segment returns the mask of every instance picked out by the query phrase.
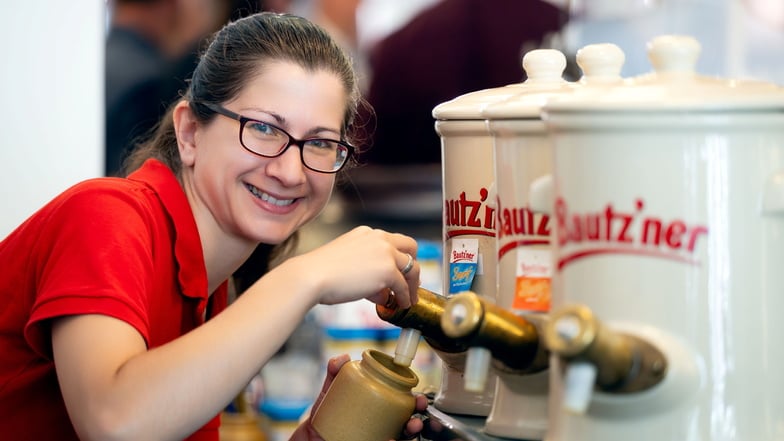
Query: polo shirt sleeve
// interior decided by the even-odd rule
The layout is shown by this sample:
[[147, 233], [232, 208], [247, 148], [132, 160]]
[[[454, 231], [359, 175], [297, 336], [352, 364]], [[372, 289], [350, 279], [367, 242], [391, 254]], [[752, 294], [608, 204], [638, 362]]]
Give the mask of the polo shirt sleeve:
[[154, 271], [152, 258], [155, 248], [153, 229], [168, 228], [155, 213], [155, 197], [150, 195], [150, 190], [142, 186], [128, 187], [92, 183], [73, 188], [52, 207], [36, 244], [32, 264], [38, 273], [38, 283], [29, 321], [25, 329], [25, 339], [41, 355], [51, 357], [50, 318], [81, 314], [102, 314], [120, 319], [135, 327], [149, 344], [149, 323], [147, 309]]

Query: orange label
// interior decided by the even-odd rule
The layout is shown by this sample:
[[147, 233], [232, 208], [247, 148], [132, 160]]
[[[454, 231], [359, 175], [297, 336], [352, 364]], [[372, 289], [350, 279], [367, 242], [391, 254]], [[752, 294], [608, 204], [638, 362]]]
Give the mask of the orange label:
[[516, 310], [542, 312], [548, 312], [550, 308], [551, 290], [551, 278], [523, 277], [517, 277], [516, 281], [515, 294], [512, 307]]

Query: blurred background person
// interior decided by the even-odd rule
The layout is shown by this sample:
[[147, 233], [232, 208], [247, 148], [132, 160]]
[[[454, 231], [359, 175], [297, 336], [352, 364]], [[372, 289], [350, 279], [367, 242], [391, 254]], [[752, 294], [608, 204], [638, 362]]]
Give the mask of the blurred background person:
[[415, 16], [409, 23], [379, 42], [370, 52], [370, 66], [372, 77], [367, 97], [375, 112], [370, 124], [375, 125], [370, 148], [362, 155], [363, 162], [383, 165], [431, 164], [441, 162], [440, 139], [435, 131], [432, 111], [435, 106], [465, 93], [520, 82], [525, 79], [521, 64], [522, 55], [529, 50], [548, 46], [548, 38], [560, 30], [566, 18], [566, 12], [552, 3], [541, 0], [442, 0]]
[[362, 115], [366, 141], [360, 145], [359, 161], [363, 166], [351, 170], [348, 181], [339, 188], [346, 205], [354, 216], [385, 222], [404, 223], [440, 232], [442, 221], [441, 141], [435, 129], [432, 111], [437, 105], [466, 93], [525, 81], [521, 58], [528, 50], [548, 47], [553, 36], [557, 35], [569, 14], [553, 0], [438, 0], [421, 9], [403, 24], [366, 47], [370, 80], [366, 94], [368, 105]]
[[106, 121], [105, 134], [106, 143], [105, 174], [115, 176], [128, 152], [153, 126], [165, 112], [168, 106], [179, 97], [196, 64], [201, 45], [207, 37], [228, 22], [262, 11], [284, 13], [290, 11], [293, 0], [108, 0], [107, 7], [109, 25], [106, 43], [105, 74]]
[[110, 0], [108, 4], [109, 26], [106, 42], [105, 72], [106, 144], [105, 174], [114, 176], [119, 169], [123, 158], [136, 139], [148, 131], [164, 113], [169, 104], [177, 97], [178, 91], [185, 89], [185, 80], [195, 65], [195, 56], [200, 41], [228, 20], [231, 6], [230, 0]]
[[289, 10], [293, 13], [305, 17], [324, 28], [341, 47], [348, 52], [353, 59], [360, 81], [361, 92], [366, 92], [368, 76], [367, 62], [364, 50], [359, 46], [359, 34], [358, 11], [363, 2], [362, 0], [296, 0], [291, 2]]

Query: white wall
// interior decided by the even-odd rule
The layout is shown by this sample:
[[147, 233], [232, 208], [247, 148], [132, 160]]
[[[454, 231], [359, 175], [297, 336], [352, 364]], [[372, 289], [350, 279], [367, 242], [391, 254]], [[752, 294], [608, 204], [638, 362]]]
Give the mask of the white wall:
[[405, 24], [420, 12], [441, 0], [364, 0], [360, 3], [357, 13], [359, 43], [361, 48], [368, 49], [381, 39]]
[[52, 197], [79, 180], [100, 175], [103, 169], [103, 90], [105, 6], [103, 0], [71, 1], [47, 0], [43, 1], [5, 1], [0, 6], [0, 39], [3, 43], [0, 77], [0, 238], [4, 237], [28, 216]]
[[672, 33], [691, 35], [701, 42], [702, 49], [696, 71], [703, 75], [738, 78], [751, 78], [784, 84], [784, 65], [780, 56], [784, 51], [784, 1], [777, 0], [570, 0], [574, 8], [569, 22], [562, 32], [562, 49], [573, 55], [580, 47], [591, 43], [610, 42], [619, 45], [627, 55], [622, 76], [632, 76], [649, 72], [652, 68], [647, 58], [646, 43], [657, 35]]

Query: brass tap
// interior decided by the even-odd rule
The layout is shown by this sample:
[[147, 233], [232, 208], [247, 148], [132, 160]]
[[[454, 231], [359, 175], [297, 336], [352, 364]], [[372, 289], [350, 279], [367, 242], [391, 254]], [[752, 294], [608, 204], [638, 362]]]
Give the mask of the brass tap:
[[417, 291], [418, 299], [417, 303], [406, 309], [400, 308], [393, 302], [386, 305], [376, 305], [376, 313], [382, 320], [402, 328], [410, 328], [419, 330], [427, 343], [436, 350], [448, 353], [455, 353], [467, 351], [467, 347], [464, 343], [445, 335], [441, 327], [441, 318], [448, 298], [421, 287]]
[[596, 386], [605, 392], [628, 393], [645, 390], [659, 383], [664, 377], [667, 367], [667, 360], [657, 348], [643, 339], [635, 336], [613, 331], [599, 321], [588, 307], [580, 305], [566, 307], [552, 314], [543, 336], [546, 345], [551, 352], [563, 358], [568, 362], [573, 361], [589, 362], [596, 367]]
[[512, 371], [520, 373], [530, 373], [544, 370], [548, 365], [548, 355], [540, 341], [539, 332], [533, 321], [498, 306], [484, 299], [472, 292], [463, 292], [449, 298], [444, 308], [444, 312], [441, 317], [441, 326], [446, 336], [465, 342], [469, 346], [489, 349], [498, 368], [503, 371]]

